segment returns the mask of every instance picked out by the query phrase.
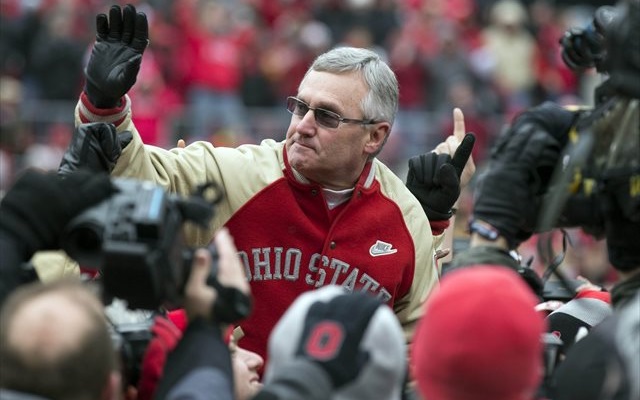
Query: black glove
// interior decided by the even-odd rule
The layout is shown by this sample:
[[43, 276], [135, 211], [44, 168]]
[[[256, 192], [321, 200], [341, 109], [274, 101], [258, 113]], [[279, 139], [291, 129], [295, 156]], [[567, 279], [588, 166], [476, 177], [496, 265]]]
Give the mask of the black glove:
[[448, 220], [452, 215], [452, 208], [460, 195], [460, 177], [466, 163], [472, 152], [475, 141], [475, 135], [467, 133], [453, 156], [446, 154], [437, 154], [432, 152], [413, 157], [409, 161], [409, 170], [407, 176], [406, 186], [420, 202], [426, 214], [430, 221], [437, 221]]
[[59, 175], [66, 175], [79, 169], [85, 169], [95, 172], [102, 172], [111, 173], [120, 155], [123, 148], [131, 141], [132, 137], [131, 133], [127, 131], [117, 134], [114, 124], [98, 123], [89, 123], [78, 126], [74, 132], [72, 139], [61, 161], [58, 171]]
[[580, 113], [567, 110], [553, 102], [546, 102], [526, 111], [517, 117], [512, 126], [501, 135], [492, 150], [489, 164], [486, 170], [479, 176], [474, 198], [474, 216], [470, 229], [483, 235], [484, 226], [475, 222], [482, 220], [497, 229], [496, 233], [504, 236], [511, 248], [515, 248], [523, 241], [528, 239], [535, 230], [538, 219], [539, 207], [548, 188], [561, 154], [561, 150], [567, 143], [570, 130]]
[[120, 98], [126, 94], [136, 81], [142, 59], [142, 55], [148, 43], [148, 25], [146, 15], [140, 12], [136, 13], [135, 7], [127, 4], [122, 12], [118, 5], [111, 6], [108, 20], [106, 14], [99, 14], [96, 18], [96, 40], [85, 71], [86, 79], [85, 91], [90, 102], [98, 108], [112, 108], [117, 106]]
[[561, 147], [557, 139], [533, 124], [519, 125], [518, 131], [508, 131], [509, 138], [499, 145], [500, 151], [494, 153], [488, 167], [479, 177], [475, 193], [473, 219], [470, 228], [472, 232], [476, 232], [485, 237], [483, 225], [479, 224], [478, 220], [488, 223], [506, 239], [510, 248], [515, 248], [523, 241], [529, 238], [535, 230], [539, 208], [548, 185], [553, 169], [561, 155]]
[[108, 175], [91, 173], [87, 171], [78, 171], [65, 177], [61, 177], [52, 172], [46, 173], [28, 169], [15, 183], [6, 194], [0, 204], [0, 229], [25, 246], [26, 257], [30, 257], [35, 252], [40, 250], [59, 249], [59, 242], [61, 233], [69, 221], [85, 209], [109, 197], [115, 190]]
[[319, 301], [311, 305], [305, 318], [303, 331], [296, 354], [317, 364], [329, 375], [335, 389], [354, 381], [369, 358], [369, 352], [363, 351], [360, 347], [364, 333], [375, 311], [381, 306], [381, 302], [372, 296], [361, 292], [355, 292], [337, 296], [327, 302]]

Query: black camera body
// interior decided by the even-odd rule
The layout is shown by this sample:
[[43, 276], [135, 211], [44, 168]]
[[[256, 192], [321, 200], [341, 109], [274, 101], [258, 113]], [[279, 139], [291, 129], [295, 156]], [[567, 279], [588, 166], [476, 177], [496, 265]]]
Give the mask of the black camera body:
[[607, 33], [618, 14], [616, 8], [611, 6], [602, 6], [595, 11], [593, 19], [590, 24], [584, 27], [570, 27], [559, 40], [562, 48], [562, 58], [565, 64], [573, 70], [579, 71], [595, 67], [597, 71], [602, 72], [606, 71], [608, 67], [606, 60], [607, 56], [605, 39], [608, 35]]
[[61, 245], [62, 249], [82, 266], [99, 270], [106, 295], [126, 300], [131, 308], [154, 309], [163, 304], [179, 304], [186, 280], [189, 274], [193, 250], [187, 247], [184, 240], [183, 223], [189, 220], [206, 226], [214, 212], [214, 203], [207, 202], [200, 192], [188, 200], [169, 194], [161, 187], [149, 182], [123, 178], [115, 178], [113, 183], [120, 190], [110, 198], [80, 214], [69, 223], [64, 232]]
[[129, 310], [125, 301], [119, 300], [115, 300], [105, 307], [105, 314], [109, 323], [110, 333], [113, 346], [119, 358], [123, 382], [123, 388], [129, 385], [137, 387], [142, 374], [143, 360], [149, 344], [154, 337], [153, 328], [155, 321], [159, 314], [157, 312], [146, 310]]
[[[568, 66], [575, 70], [593, 67], [604, 74], [604, 79], [594, 92], [594, 108], [579, 111], [575, 124], [568, 134], [569, 141], [547, 191], [538, 224], [538, 231], [545, 231], [557, 227], [579, 227], [598, 238], [607, 237], [610, 252], [638, 254], [636, 247], [640, 229], [640, 40], [637, 33], [640, 29], [640, 2], [636, 0], [627, 0], [614, 7], [604, 6], [597, 9], [591, 24], [586, 28], [569, 30], [561, 40], [563, 58]], [[619, 260], [620, 269], [637, 265], [639, 259], [637, 254], [630, 259]]]
[[[113, 182], [118, 190], [114, 195], [79, 215], [66, 225], [61, 242], [61, 248], [82, 266], [98, 270], [108, 317], [112, 330], [112, 339], [120, 357], [123, 378], [127, 384], [136, 385], [141, 375], [142, 361], [148, 346], [154, 335], [152, 331], [156, 316], [162, 315], [166, 310], [183, 306], [185, 284], [190, 275], [195, 249], [187, 247], [183, 229], [185, 222], [191, 222], [201, 227], [206, 227], [214, 215], [215, 207], [223, 197], [222, 189], [212, 182], [199, 186], [191, 197], [182, 197], [168, 193], [161, 187], [150, 182], [116, 177]], [[218, 281], [218, 254], [214, 245], [210, 244], [208, 248], [212, 256], [211, 270], [206, 282], [218, 292], [218, 297], [211, 312], [215, 321], [232, 323], [247, 317], [251, 310], [251, 298], [234, 287], [226, 287]]]

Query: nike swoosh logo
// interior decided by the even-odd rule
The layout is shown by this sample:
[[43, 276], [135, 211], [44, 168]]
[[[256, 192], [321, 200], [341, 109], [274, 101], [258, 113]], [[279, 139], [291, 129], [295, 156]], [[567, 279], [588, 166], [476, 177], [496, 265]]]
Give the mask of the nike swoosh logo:
[[398, 249], [394, 249], [392, 244], [379, 240], [377, 240], [375, 244], [371, 246], [369, 251], [370, 255], [374, 257], [388, 255], [396, 253]]

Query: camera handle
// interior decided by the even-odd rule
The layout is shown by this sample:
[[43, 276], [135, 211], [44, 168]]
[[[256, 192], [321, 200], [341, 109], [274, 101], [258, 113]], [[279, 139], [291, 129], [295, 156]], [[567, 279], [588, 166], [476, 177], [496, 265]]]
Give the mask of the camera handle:
[[[217, 279], [218, 269], [218, 251], [212, 242], [207, 248], [211, 255], [212, 263], [210, 273], [206, 283], [218, 291], [218, 297], [212, 311], [212, 315], [215, 320], [225, 323], [233, 323], [245, 318], [250, 314], [252, 307], [251, 298], [236, 288], [222, 285]], [[179, 199], [178, 204], [183, 218], [197, 224], [201, 227], [206, 227], [214, 215], [215, 206], [222, 201], [224, 194], [223, 188], [212, 180], [198, 186], [192, 196], [187, 199]], [[188, 249], [184, 252], [183, 261], [184, 268], [188, 273], [184, 276], [190, 276], [191, 266], [195, 249]]]
[[212, 264], [209, 276], [207, 279], [207, 284], [215, 289], [218, 293], [218, 297], [212, 310], [214, 319], [226, 323], [234, 323], [247, 317], [250, 313], [252, 309], [251, 297], [234, 287], [228, 287], [221, 284], [217, 279], [218, 269], [218, 254], [217, 249], [212, 243], [208, 248], [211, 255]]
[[191, 196], [187, 198], [176, 198], [176, 203], [184, 220], [192, 222], [205, 229], [212, 219], [215, 213], [215, 208], [217, 204], [221, 202], [224, 197], [224, 191], [222, 187], [213, 181], [210, 181], [203, 184], [199, 185]]
[[[219, 265], [218, 264], [219, 257], [216, 246], [212, 243], [207, 248], [211, 255], [211, 268], [206, 283], [217, 291], [218, 296], [211, 311], [213, 320], [224, 323], [234, 323], [248, 317], [252, 309], [252, 298], [234, 287], [229, 287], [221, 284], [217, 278]], [[191, 272], [195, 249], [186, 249], [183, 253], [184, 279], [180, 292], [184, 295], [184, 286]]]

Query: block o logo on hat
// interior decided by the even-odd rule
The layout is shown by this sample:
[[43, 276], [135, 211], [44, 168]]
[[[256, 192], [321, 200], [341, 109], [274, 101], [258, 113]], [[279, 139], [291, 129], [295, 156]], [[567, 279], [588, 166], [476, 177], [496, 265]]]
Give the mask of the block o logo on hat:
[[341, 325], [331, 321], [324, 321], [314, 327], [305, 345], [306, 353], [312, 355], [315, 359], [322, 360], [327, 360], [335, 358], [336, 354], [340, 349], [344, 340], [344, 331]]
[[[365, 300], [363, 296], [352, 294], [341, 286], [329, 285], [300, 295], [288, 309], [276, 325], [269, 338], [268, 359], [264, 379], [267, 384], [299, 355], [299, 345], [306, 354], [319, 361], [327, 361], [335, 364], [335, 360], [342, 360], [337, 355], [354, 354], [347, 362], [362, 361], [362, 365], [354, 379], [349, 379], [332, 393], [331, 400], [396, 400], [401, 397], [406, 373], [406, 347], [402, 329], [398, 320], [391, 308], [378, 300]], [[359, 331], [358, 343], [351, 343], [348, 334]]]

